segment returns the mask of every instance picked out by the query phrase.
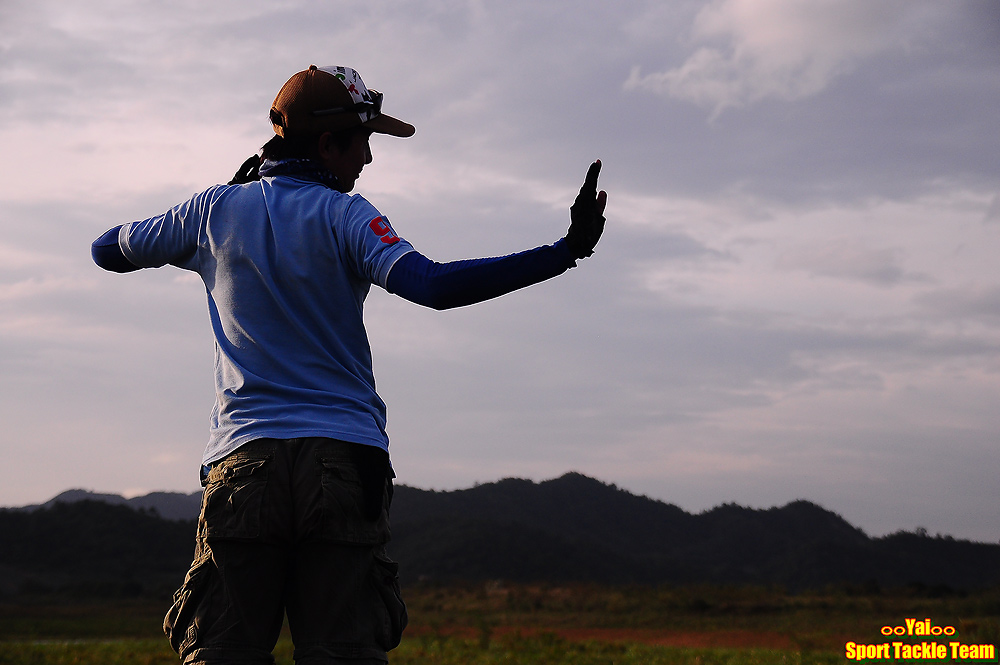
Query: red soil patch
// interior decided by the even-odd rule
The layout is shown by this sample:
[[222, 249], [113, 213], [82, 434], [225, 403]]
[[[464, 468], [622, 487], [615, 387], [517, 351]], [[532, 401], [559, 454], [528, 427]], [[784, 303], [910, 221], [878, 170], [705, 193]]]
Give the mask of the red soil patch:
[[[569, 641], [632, 642], [655, 645], [695, 648], [753, 648], [795, 650], [796, 646], [787, 635], [773, 632], [759, 632], [740, 630], [696, 631], [672, 631], [648, 629], [624, 629], [604, 628], [570, 629], [561, 628], [543, 629], [503, 626], [494, 628], [490, 634], [495, 636], [552, 634]], [[479, 633], [476, 629], [465, 627], [452, 627], [438, 631], [445, 634], [470, 639], [476, 638]], [[431, 632], [427, 627], [414, 626], [407, 629], [407, 635], [421, 635]]]
[[[722, 648], [752, 648], [793, 649], [795, 646], [787, 636], [776, 633], [764, 633], [737, 630], [723, 631], [668, 631], [648, 629], [557, 629], [549, 631], [531, 631], [535, 632], [550, 632], [570, 641], [635, 642], [647, 644], [682, 647], [701, 648], [717, 647]], [[501, 630], [500, 633], [514, 632]]]
[[741, 630], [694, 632], [688, 631], [665, 631], [645, 629], [564, 629], [555, 633], [568, 640], [577, 641], [593, 640], [598, 641], [625, 641], [649, 644], [684, 647], [699, 647], [793, 649], [794, 645], [787, 636], [776, 633], [761, 633]]

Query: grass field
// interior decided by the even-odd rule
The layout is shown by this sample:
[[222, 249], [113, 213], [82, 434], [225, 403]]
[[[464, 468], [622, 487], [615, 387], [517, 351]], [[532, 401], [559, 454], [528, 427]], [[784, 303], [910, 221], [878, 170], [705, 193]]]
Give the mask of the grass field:
[[[1000, 590], [973, 595], [930, 593], [926, 590], [861, 591], [846, 589], [794, 595], [771, 589], [697, 587], [675, 588], [633, 588], [532, 586], [493, 584], [444, 587], [424, 586], [404, 590], [412, 618], [401, 645], [389, 655], [393, 664], [599, 664], [629, 665], [827, 663], [844, 662], [845, 642], [883, 642], [882, 626], [902, 626], [908, 618], [955, 629], [955, 638], [966, 644], [1000, 643]], [[29, 603], [0, 605], [0, 665], [38, 664], [111, 665], [116, 663], [173, 664], [178, 662], [159, 632], [165, 601], [144, 601], [92, 603], [69, 603], [40, 597]], [[292, 644], [285, 634], [274, 651], [278, 664], [291, 664]]]
[[[735, 649], [702, 649], [655, 646], [638, 643], [568, 642], [552, 636], [503, 639], [484, 647], [471, 640], [451, 640], [427, 643], [409, 638], [389, 655], [392, 665], [484, 665], [522, 663], [581, 665], [754, 665], [812, 663], [838, 663], [843, 660], [836, 654], [803, 654], [781, 650]], [[27, 664], [62, 665], [176, 665], [179, 661], [162, 640], [116, 640], [60, 643], [0, 643], [0, 663], [15, 665]], [[290, 640], [282, 639], [275, 651], [277, 665], [292, 665]]]

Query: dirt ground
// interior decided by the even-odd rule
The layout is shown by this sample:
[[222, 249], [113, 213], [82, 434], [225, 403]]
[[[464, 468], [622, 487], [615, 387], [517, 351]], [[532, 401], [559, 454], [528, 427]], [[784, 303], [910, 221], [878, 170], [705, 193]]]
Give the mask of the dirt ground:
[[[626, 629], [604, 628], [570, 629], [562, 628], [538, 629], [505, 626], [493, 628], [490, 633], [491, 637], [504, 637], [517, 634], [528, 636], [540, 634], [552, 634], [569, 641], [634, 642], [655, 645], [697, 648], [754, 648], [795, 650], [798, 645], [786, 634], [740, 630], [686, 631], [669, 631], [646, 629]], [[455, 627], [447, 629], [437, 628], [434, 632], [473, 640], [481, 635], [475, 628]], [[422, 626], [407, 627], [407, 636], [425, 635], [432, 632], [429, 628]]]

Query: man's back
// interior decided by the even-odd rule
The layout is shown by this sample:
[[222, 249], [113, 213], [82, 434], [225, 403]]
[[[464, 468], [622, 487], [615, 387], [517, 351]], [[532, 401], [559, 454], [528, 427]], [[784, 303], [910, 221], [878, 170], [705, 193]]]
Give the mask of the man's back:
[[384, 404], [375, 391], [370, 349], [363, 322], [363, 302], [372, 283], [383, 284], [394, 261], [413, 249], [389, 230], [388, 222], [362, 197], [343, 194], [319, 184], [288, 177], [276, 177], [236, 186], [216, 186], [163, 215], [129, 225], [123, 231], [125, 255], [138, 266], [171, 263], [200, 273], [207, 287], [211, 322], [216, 341], [216, 404], [213, 410], [211, 438], [204, 463], [220, 459], [246, 442], [260, 437], [279, 438], [322, 436], [387, 448]]

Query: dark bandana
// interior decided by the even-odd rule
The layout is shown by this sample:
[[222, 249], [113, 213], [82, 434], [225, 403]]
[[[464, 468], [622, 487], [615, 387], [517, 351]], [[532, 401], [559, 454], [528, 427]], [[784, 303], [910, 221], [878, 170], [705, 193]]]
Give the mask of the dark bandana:
[[293, 158], [278, 160], [261, 160], [257, 154], [246, 160], [234, 177], [228, 184], [243, 184], [258, 180], [262, 177], [288, 176], [325, 185], [333, 189], [337, 189], [338, 180], [333, 174], [315, 160], [300, 158]]
[[338, 184], [336, 176], [315, 160], [298, 158], [292, 158], [274, 161], [264, 159], [259, 168], [260, 177], [288, 176], [307, 181], [323, 184], [335, 190]]

